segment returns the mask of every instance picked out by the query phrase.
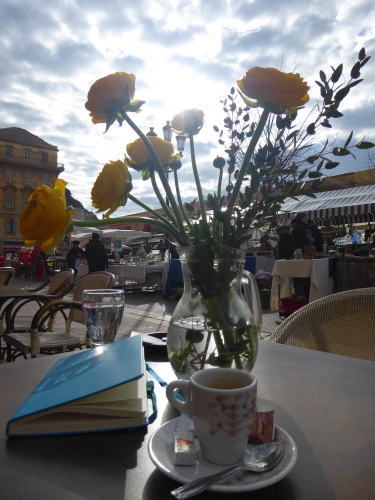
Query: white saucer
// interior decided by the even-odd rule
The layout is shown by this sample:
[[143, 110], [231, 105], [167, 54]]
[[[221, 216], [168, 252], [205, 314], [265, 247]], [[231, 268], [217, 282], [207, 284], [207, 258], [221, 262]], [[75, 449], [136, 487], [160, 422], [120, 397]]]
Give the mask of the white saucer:
[[[155, 431], [150, 439], [148, 449], [150, 457], [154, 464], [166, 475], [178, 482], [184, 484], [201, 477], [207, 476], [226, 468], [227, 466], [224, 467], [212, 464], [203, 459], [198, 450], [196, 464], [191, 466], [179, 466], [174, 464], [173, 455], [173, 449], [174, 433], [178, 419], [178, 417], [166, 423]], [[210, 490], [225, 493], [242, 492], [260, 489], [273, 484], [281, 480], [291, 471], [295, 464], [297, 459], [297, 449], [295, 443], [289, 434], [279, 426], [276, 426], [276, 440], [282, 443], [285, 449], [283, 458], [275, 467], [270, 470], [263, 473], [252, 473], [248, 471], [239, 471], [221, 481], [215, 485], [211, 486]], [[249, 449], [258, 445], [248, 445]]]

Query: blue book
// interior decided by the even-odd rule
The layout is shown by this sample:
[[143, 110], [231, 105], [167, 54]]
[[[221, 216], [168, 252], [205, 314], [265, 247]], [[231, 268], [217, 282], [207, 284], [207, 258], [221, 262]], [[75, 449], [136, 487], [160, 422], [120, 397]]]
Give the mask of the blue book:
[[146, 377], [141, 335], [124, 339], [105, 346], [87, 350], [59, 360], [9, 421], [6, 432], [7, 436], [43, 435], [105, 431], [148, 425]]

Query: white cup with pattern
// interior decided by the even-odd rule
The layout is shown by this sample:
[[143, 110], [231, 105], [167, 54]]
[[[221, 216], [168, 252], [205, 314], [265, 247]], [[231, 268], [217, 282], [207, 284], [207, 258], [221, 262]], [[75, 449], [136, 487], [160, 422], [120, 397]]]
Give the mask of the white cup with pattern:
[[[169, 401], [173, 406], [192, 419], [197, 433], [203, 458], [210, 462], [220, 465], [231, 465], [243, 460], [252, 426], [256, 404], [257, 382], [256, 378], [245, 371], [236, 369], [216, 368], [196, 372], [189, 381], [185, 380], [176, 380], [168, 384], [166, 394]], [[185, 397], [185, 402], [176, 397], [176, 390]]]

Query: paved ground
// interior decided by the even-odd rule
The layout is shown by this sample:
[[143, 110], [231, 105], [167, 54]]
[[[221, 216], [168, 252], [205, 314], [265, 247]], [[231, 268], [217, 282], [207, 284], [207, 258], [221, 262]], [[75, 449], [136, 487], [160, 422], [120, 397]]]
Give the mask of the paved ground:
[[[135, 292], [126, 292], [126, 303], [124, 316], [117, 338], [121, 338], [129, 336], [132, 331], [138, 331], [146, 333], [162, 331], [166, 331], [172, 314], [178, 302], [176, 298], [164, 299], [161, 292], [146, 292], [139, 291]], [[278, 313], [271, 313], [269, 309], [263, 309], [263, 324], [260, 338], [264, 338], [270, 335], [280, 322]], [[11, 284], [12, 286], [33, 288], [41, 283], [29, 280], [13, 278]], [[71, 330], [78, 333], [84, 333], [85, 329], [84, 325], [74, 324]], [[22, 314], [29, 317], [33, 316], [33, 310], [29, 308]], [[58, 329], [63, 328], [62, 324], [56, 324]], [[53, 330], [56, 331], [56, 326]]]

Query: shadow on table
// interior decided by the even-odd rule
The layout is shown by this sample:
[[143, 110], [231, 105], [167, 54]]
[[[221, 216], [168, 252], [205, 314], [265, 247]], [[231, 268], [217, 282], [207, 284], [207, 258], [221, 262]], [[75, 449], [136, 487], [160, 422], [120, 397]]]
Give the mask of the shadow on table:
[[[48, 490], [47, 486], [51, 488], [62, 489], [66, 493], [65, 500], [81, 496], [88, 499], [99, 498], [104, 498], [101, 494], [105, 492], [105, 498], [114, 500], [123, 500], [126, 489], [127, 473], [138, 466], [137, 456], [147, 433], [147, 427], [133, 432], [121, 431], [87, 434], [35, 437], [6, 439], [6, 461], [12, 469], [12, 473], [23, 486], [25, 495], [21, 498], [33, 498], [26, 495], [29, 488], [29, 482], [23, 482], [23, 475], [26, 474], [33, 478], [34, 487], [40, 494], [39, 498], [61, 498], [57, 494], [44, 496], [43, 492]], [[1, 483], [1, 499], [20, 498], [14, 495], [13, 485], [4, 479]], [[6, 496], [8, 488], [12, 492], [13, 496]]]

